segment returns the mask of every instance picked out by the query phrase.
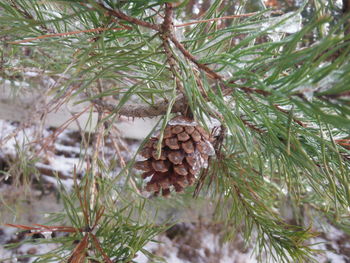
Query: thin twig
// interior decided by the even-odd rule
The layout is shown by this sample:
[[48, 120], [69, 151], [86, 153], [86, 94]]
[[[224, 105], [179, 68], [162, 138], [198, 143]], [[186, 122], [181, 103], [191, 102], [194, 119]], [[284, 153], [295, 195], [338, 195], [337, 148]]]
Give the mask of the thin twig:
[[[264, 90], [252, 88], [250, 87], [237, 87], [237, 89], [239, 89], [243, 91], [248, 94], [253, 93], [259, 94], [265, 97], [266, 97], [272, 94], [273, 93]], [[234, 82], [230, 82], [231, 84]]]
[[198, 60], [184, 47], [182, 43], [181, 44], [175, 36], [176, 35], [170, 35], [169, 37], [170, 39], [173, 43], [182, 53], [185, 57], [195, 64], [199, 68], [206, 72], [212, 79], [219, 80], [223, 80], [223, 77], [217, 73], [215, 72], [206, 65], [198, 62]]
[[[289, 111], [282, 108], [279, 105], [275, 104], [274, 103], [274, 107], [281, 112], [286, 114], [290, 114], [290, 112]], [[292, 120], [299, 125], [303, 127], [306, 127], [307, 125], [301, 121], [297, 119], [294, 117], [293, 116]]]
[[240, 118], [244, 125], [251, 129], [252, 130], [253, 130], [261, 134], [265, 133], [267, 131], [263, 129], [258, 127], [250, 122], [248, 120], [244, 119], [244, 116], [240, 116]]
[[[119, 130], [114, 125], [112, 121], [107, 121], [107, 122], [110, 127], [108, 130], [111, 141], [114, 148], [115, 149], [118, 156], [120, 166], [123, 170], [126, 166], [126, 163], [122, 154], [118, 143], [123, 143], [119, 135]], [[136, 183], [133, 177], [131, 175], [130, 180], [130, 184], [133, 188], [137, 194], [141, 195], [141, 192]], [[130, 151], [126, 145], [123, 145], [124, 148], [126, 148], [127, 152], [131, 152]], [[126, 175], [127, 177], [129, 172], [126, 168]], [[113, 130], [114, 132], [111, 131]]]
[[336, 99], [343, 98], [349, 98], [350, 96], [350, 91], [345, 91], [340, 93], [334, 94], [329, 94], [323, 95], [315, 94], [315, 96], [322, 98]]
[[97, 126], [95, 135], [94, 140], [92, 155], [92, 175], [91, 190], [90, 188], [91, 194], [91, 199], [90, 206], [91, 210], [93, 210], [97, 203], [97, 199], [99, 187], [97, 177], [101, 177], [101, 175], [98, 168], [98, 161], [99, 157], [100, 149], [103, 149], [104, 125], [100, 122], [103, 118], [103, 112], [98, 108], [100, 107], [96, 107], [98, 112], [98, 126]]
[[44, 149], [52, 142], [56, 140], [59, 135], [65, 130], [66, 130], [69, 125], [77, 119], [89, 109], [90, 109], [90, 106], [86, 106], [81, 112], [74, 114], [72, 114], [72, 117], [71, 117], [55, 130], [52, 134], [47, 137], [40, 140], [31, 141], [30, 144], [33, 144], [41, 142], [44, 145], [38, 150], [37, 154], [38, 154]]

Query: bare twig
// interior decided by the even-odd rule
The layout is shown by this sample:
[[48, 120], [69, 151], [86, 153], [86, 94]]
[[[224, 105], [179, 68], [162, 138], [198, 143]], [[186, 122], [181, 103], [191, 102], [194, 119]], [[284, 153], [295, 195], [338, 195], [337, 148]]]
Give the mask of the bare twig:
[[[72, 113], [72, 117], [71, 117], [59, 127], [50, 135], [47, 137], [40, 140], [31, 141], [30, 144], [33, 144], [41, 142], [44, 145], [38, 150], [37, 154], [38, 154], [43, 150], [52, 142], [56, 140], [59, 134], [60, 134], [65, 130], [66, 130], [70, 123], [74, 122], [77, 118], [78, 118], [90, 108], [90, 106], [88, 106], [79, 113], [73, 114]], [[7, 137], [6, 139], [5, 137], [5, 143], [6, 141]]]
[[95, 135], [94, 140], [92, 158], [92, 175], [91, 190], [90, 188], [91, 194], [91, 199], [90, 206], [92, 210], [97, 203], [97, 199], [99, 187], [97, 178], [102, 176], [101, 175], [100, 171], [99, 173], [98, 163], [100, 150], [103, 149], [104, 138], [104, 126], [102, 122], [101, 124], [101, 121], [103, 117], [103, 113], [102, 112], [98, 110], [98, 124]]
[[[120, 149], [119, 144], [123, 142], [120, 137], [119, 135], [119, 131], [112, 121], [107, 121], [108, 124], [110, 128], [107, 129], [109, 133], [109, 138], [111, 139], [112, 145], [116, 151], [116, 153], [118, 156], [120, 166], [123, 170], [126, 166], [126, 163]], [[137, 194], [141, 195], [141, 192], [136, 183], [133, 177], [132, 176], [128, 179], [130, 180], [130, 184]], [[130, 152], [127, 145], [124, 143], [123, 147], [128, 150], [126, 151]], [[128, 168], [127, 170], [126, 168], [126, 176], [128, 176], [129, 172]]]

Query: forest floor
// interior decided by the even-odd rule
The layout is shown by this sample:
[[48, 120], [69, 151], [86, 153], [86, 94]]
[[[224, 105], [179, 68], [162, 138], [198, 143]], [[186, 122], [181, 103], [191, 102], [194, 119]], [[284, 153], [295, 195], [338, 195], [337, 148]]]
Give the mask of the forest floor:
[[[25, 244], [13, 249], [6, 249], [6, 245], [24, 240], [29, 237], [18, 233], [16, 229], [3, 226], [3, 222], [30, 225], [36, 223], [44, 223], [46, 213], [61, 211], [62, 205], [57, 194], [57, 175], [66, 188], [70, 189], [73, 184], [72, 172], [74, 166], [81, 165], [81, 133], [66, 130], [56, 136], [48, 148], [44, 140], [33, 145], [34, 152], [39, 152], [44, 145], [45, 150], [41, 152], [40, 160], [31, 159], [34, 163], [24, 163], [26, 159], [21, 157], [27, 152], [23, 152], [21, 146], [37, 138], [38, 133], [32, 126], [18, 133], [17, 136], [8, 137], [3, 146], [0, 142], [0, 171], [6, 171], [0, 175], [0, 262], [34, 262], [36, 254], [41, 254], [54, 248], [56, 244]], [[148, 243], [145, 248], [156, 255], [164, 258], [166, 263], [249, 263], [258, 262], [251, 246], [247, 247], [239, 234], [231, 243], [224, 243], [220, 242], [225, 231], [222, 226], [201, 220], [199, 215], [192, 211], [191, 219], [175, 225], [167, 231], [156, 238], [160, 243]], [[313, 248], [324, 250], [317, 257], [318, 263], [350, 263], [350, 237], [330, 224], [326, 223], [316, 229], [321, 234], [312, 241], [318, 244]], [[140, 142], [135, 140], [123, 140], [120, 144], [120, 156], [126, 160], [130, 159], [136, 151]], [[5, 139], [9, 135], [14, 133], [20, 124], [0, 120], [0, 141]], [[133, 260], [138, 263], [151, 263], [144, 254], [141, 253]], [[55, 133], [55, 129], [44, 129], [40, 134], [46, 138], [51, 138]], [[114, 156], [108, 141], [105, 146], [107, 155]], [[24, 255], [33, 255], [33, 258], [20, 258]], [[20, 173], [22, 176], [13, 176]], [[34, 169], [24, 168], [30, 166]]]

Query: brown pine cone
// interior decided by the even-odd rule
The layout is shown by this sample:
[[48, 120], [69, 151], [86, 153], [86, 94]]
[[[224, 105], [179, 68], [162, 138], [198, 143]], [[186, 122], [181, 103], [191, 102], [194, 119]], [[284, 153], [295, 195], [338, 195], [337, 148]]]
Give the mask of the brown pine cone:
[[182, 116], [178, 116], [170, 120], [164, 131], [162, 144], [161, 153], [157, 155], [157, 146], [159, 141], [159, 137], [153, 137], [145, 144], [144, 148], [140, 151], [140, 155], [147, 159], [143, 161], [136, 162], [135, 168], [144, 171], [142, 178], [152, 177], [147, 184], [146, 190], [157, 194], [161, 191], [163, 196], [169, 196], [172, 188], [177, 192], [182, 192], [186, 186], [194, 184], [197, 176], [201, 168], [206, 168], [208, 164], [208, 156], [216, 154], [211, 143], [211, 138], [209, 133], [194, 120]]

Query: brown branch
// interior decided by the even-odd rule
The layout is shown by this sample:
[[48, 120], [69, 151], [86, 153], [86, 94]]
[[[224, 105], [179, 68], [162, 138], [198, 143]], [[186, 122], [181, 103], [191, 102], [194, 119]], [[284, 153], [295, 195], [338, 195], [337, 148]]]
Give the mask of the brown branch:
[[104, 262], [109, 263], [113, 263], [113, 262], [107, 255], [104, 251], [100, 244], [100, 243], [95, 235], [91, 233], [89, 233], [90, 237], [91, 237], [96, 249], [99, 251], [102, 256], [104, 260]]
[[206, 72], [212, 79], [223, 81], [223, 80], [222, 76], [215, 72], [206, 65], [198, 62], [198, 60], [184, 47], [182, 43], [180, 43], [174, 35], [170, 35], [169, 37], [170, 39], [173, 43], [182, 53], [185, 57], [195, 64], [199, 68]]
[[159, 32], [160, 30], [160, 29], [159, 25], [153, 24], [136, 18], [129, 16], [118, 10], [114, 10], [107, 7], [102, 4], [99, 4], [102, 8], [106, 10], [109, 15], [117, 17], [117, 18], [128, 22], [132, 24], [134, 24], [151, 29], [152, 29]]
[[168, 40], [165, 37], [163, 40], [163, 46], [165, 53], [167, 57], [167, 61], [168, 63], [174, 79], [175, 79], [177, 89], [184, 94], [185, 94], [184, 88], [178, 76], [179, 69], [177, 65], [176, 61], [172, 53]]
[[[262, 95], [265, 97], [269, 96], [270, 94], [271, 96], [271, 92], [265, 91], [266, 90], [257, 89], [249, 87], [237, 87], [237, 88], [242, 90], [246, 93], [248, 94], [255, 93]], [[232, 85], [232, 82], [231, 83]]]
[[314, 96], [322, 98], [336, 99], [346, 97], [350, 97], [350, 91], [346, 91], [339, 93], [335, 94], [331, 94], [321, 95], [317, 94]]
[[[97, 100], [92, 100], [92, 103], [96, 104], [111, 112], [117, 111], [116, 113], [123, 116], [130, 117], [137, 117], [141, 118], [152, 117], [160, 116], [165, 114], [167, 110], [169, 102], [167, 100], [163, 100], [157, 101], [152, 105], [129, 104], [123, 105], [118, 111], [116, 106], [103, 101]], [[179, 95], [174, 104], [172, 108], [172, 113], [182, 112], [185, 107], [186, 107], [185, 100], [183, 95]]]
[[[290, 112], [289, 111], [282, 108], [279, 105], [275, 104], [274, 103], [274, 107], [281, 112], [286, 114], [290, 114]], [[301, 121], [293, 117], [292, 120], [298, 124], [299, 125], [303, 127], [306, 127], [307, 125]]]
[[266, 130], [263, 129], [258, 127], [255, 125], [249, 122], [248, 120], [244, 119], [244, 116], [240, 116], [240, 118], [244, 125], [251, 129], [252, 130], [253, 130], [261, 134], [266, 133]]
[[171, 3], [166, 3], [165, 12], [164, 20], [162, 26], [163, 35], [164, 34], [169, 33], [167, 34], [172, 34], [173, 30], [173, 22], [172, 18], [173, 14], [173, 7]]

